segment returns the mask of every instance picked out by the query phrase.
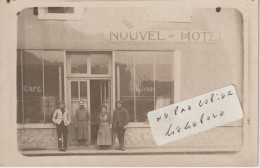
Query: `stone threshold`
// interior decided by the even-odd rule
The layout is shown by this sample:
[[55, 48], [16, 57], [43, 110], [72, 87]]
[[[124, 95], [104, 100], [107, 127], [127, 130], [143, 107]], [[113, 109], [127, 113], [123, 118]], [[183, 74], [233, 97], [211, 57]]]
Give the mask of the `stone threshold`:
[[117, 150], [117, 148], [113, 148], [105, 150], [100, 150], [91, 146], [92, 147], [80, 148], [68, 148], [66, 152], [62, 151], [58, 151], [57, 149], [35, 150], [20, 150], [21, 154], [25, 156], [35, 157], [36, 156], [65, 156], [86, 155], [152, 155], [173, 154], [180, 155], [184, 154], [186, 155], [189, 154], [233, 154], [238, 152], [242, 150], [239, 147], [235, 148], [194, 148], [172, 147], [154, 147], [132, 148], [126, 148], [126, 150], [125, 151]]

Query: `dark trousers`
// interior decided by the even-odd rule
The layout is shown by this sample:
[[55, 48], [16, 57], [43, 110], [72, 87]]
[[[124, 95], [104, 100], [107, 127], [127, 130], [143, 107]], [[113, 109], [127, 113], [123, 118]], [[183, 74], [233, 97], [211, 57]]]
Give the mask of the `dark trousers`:
[[125, 131], [124, 127], [115, 127], [115, 129], [118, 139], [119, 143], [119, 147], [121, 148], [124, 147], [124, 137]]
[[63, 139], [63, 148], [67, 148], [67, 142], [68, 130], [68, 126], [65, 126], [63, 120], [58, 126], [57, 124], [57, 128], [58, 142], [58, 148], [61, 149], [62, 147], [62, 137]]

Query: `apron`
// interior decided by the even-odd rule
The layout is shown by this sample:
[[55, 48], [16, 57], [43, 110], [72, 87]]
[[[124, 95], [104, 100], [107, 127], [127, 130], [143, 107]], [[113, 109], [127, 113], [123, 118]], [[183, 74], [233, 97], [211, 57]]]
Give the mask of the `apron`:
[[88, 112], [86, 109], [78, 109], [77, 112], [77, 139], [88, 139]]
[[112, 145], [112, 139], [110, 126], [108, 118], [108, 116], [106, 115], [102, 116], [102, 114], [99, 119], [100, 119], [99, 129], [97, 139], [97, 145]]
[[88, 139], [88, 125], [87, 121], [78, 121], [77, 128], [77, 139]]

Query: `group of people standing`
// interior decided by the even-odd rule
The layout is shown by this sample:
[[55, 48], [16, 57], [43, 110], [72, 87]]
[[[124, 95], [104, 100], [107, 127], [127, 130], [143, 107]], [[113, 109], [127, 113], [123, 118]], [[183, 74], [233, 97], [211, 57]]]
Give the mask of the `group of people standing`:
[[[112, 136], [117, 135], [119, 143], [119, 150], [125, 151], [124, 144], [124, 136], [127, 124], [129, 120], [129, 116], [128, 112], [122, 105], [122, 101], [117, 101], [117, 106], [113, 113], [113, 118], [105, 105], [101, 107], [101, 112], [98, 114], [97, 119], [99, 126], [97, 137], [97, 144], [100, 149], [107, 149], [113, 144], [112, 140]], [[66, 151], [67, 147], [68, 127], [71, 121], [71, 119], [68, 111], [65, 107], [64, 101], [61, 101], [58, 109], [54, 111], [53, 117], [53, 121], [56, 125], [57, 129], [58, 141], [58, 149], [61, 151]], [[84, 101], [79, 101], [79, 108], [75, 112], [77, 132], [78, 145], [88, 145], [88, 123], [90, 119], [89, 113], [87, 109], [84, 105]]]

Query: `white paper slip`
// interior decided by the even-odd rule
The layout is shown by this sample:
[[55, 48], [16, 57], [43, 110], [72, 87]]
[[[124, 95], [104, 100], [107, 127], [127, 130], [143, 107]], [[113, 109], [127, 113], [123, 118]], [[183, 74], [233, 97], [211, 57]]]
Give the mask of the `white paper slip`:
[[215, 127], [223, 125], [243, 118], [243, 113], [237, 94], [235, 87], [233, 85], [229, 85], [229, 86], [195, 97], [152, 111], [147, 114], [154, 137], [157, 145], [162, 145], [185, 137], [211, 129]]

